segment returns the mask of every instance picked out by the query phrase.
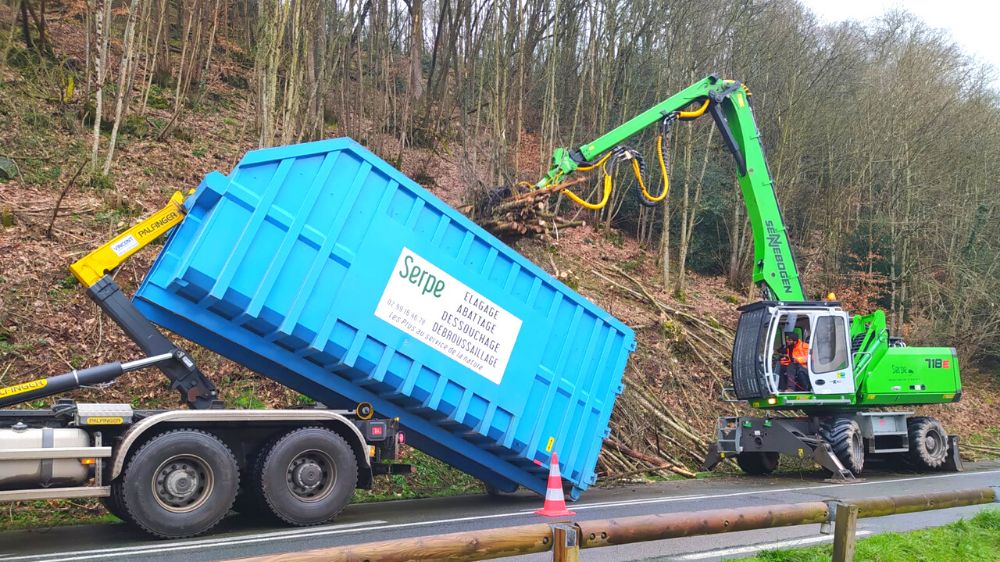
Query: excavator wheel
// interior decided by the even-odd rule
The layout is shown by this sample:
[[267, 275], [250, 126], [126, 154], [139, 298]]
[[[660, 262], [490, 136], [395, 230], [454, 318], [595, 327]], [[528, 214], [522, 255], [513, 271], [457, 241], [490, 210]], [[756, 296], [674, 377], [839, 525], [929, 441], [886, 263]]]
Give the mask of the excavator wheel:
[[743, 452], [738, 455], [736, 459], [737, 463], [743, 472], [749, 475], [770, 475], [776, 468], [779, 461], [779, 453], [775, 452]]
[[945, 464], [948, 454], [948, 436], [940, 422], [931, 417], [914, 417], [909, 419], [907, 423], [908, 428], [909, 450], [910, 460], [922, 469], [938, 469]]
[[862, 473], [864, 465], [864, 442], [860, 427], [852, 417], [837, 417], [824, 424], [821, 428], [821, 433], [823, 437], [830, 445], [841, 464], [856, 476]]

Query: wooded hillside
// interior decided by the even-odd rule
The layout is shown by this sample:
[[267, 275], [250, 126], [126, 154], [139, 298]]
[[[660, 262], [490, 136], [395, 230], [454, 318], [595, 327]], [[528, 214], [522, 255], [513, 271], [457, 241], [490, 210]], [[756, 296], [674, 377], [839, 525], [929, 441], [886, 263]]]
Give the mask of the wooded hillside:
[[[966, 359], [1000, 357], [1000, 290], [997, 174], [1000, 170], [997, 96], [991, 70], [975, 66], [947, 36], [900, 12], [867, 27], [856, 24], [824, 26], [794, 1], [763, 2], [611, 0], [599, 1], [353, 0], [349, 1], [111, 0], [68, 1], [12, 0], [5, 22], [5, 60], [19, 67], [46, 66], [63, 81], [63, 103], [73, 107], [92, 134], [86, 177], [115, 175], [116, 146], [121, 130], [144, 126], [151, 104], [167, 109], [170, 116], [147, 132], [158, 140], [191, 123], [193, 114], [213, 100], [213, 87], [222, 83], [237, 91], [246, 129], [260, 147], [346, 134], [400, 164], [411, 146], [454, 154], [464, 189], [537, 178], [554, 146], [579, 145], [710, 72], [743, 80], [751, 87], [779, 196], [809, 285], [818, 295], [832, 289], [861, 311], [877, 304], [889, 309], [892, 329], [909, 333], [915, 342], [955, 341]], [[675, 192], [663, 209], [649, 210], [634, 203], [623, 188], [607, 209], [591, 219], [620, 229], [662, 255], [663, 284], [684, 295], [687, 269], [726, 275], [735, 288], [744, 286], [749, 269], [750, 239], [724, 149], [707, 120], [679, 128], [672, 144]], [[649, 137], [636, 144], [652, 156], [655, 150]], [[433, 180], [436, 171], [425, 161], [420, 173]]]
[[[901, 12], [873, 23], [824, 25], [794, 0], [755, 1], [563, 0], [1, 0], [0, 5], [0, 346], [0, 383], [123, 358], [133, 349], [84, 299], [65, 265], [164, 203], [172, 190], [194, 187], [210, 169], [228, 170], [248, 148], [350, 135], [456, 207], [492, 188], [540, 178], [555, 147], [580, 145], [711, 72], [743, 81], [750, 89], [778, 194], [810, 298], [834, 291], [853, 313], [886, 308], [892, 330], [915, 344], [955, 345], [966, 365], [993, 369], [1000, 358], [1000, 112], [994, 70], [977, 65], [945, 35]], [[628, 408], [616, 416], [617, 427], [639, 424], [634, 434], [620, 436], [622, 460], [602, 460], [605, 472], [623, 472], [656, 463], [692, 466], [717, 414], [731, 406], [706, 400], [724, 385], [735, 305], [757, 296], [749, 284], [753, 245], [729, 156], [708, 118], [675, 126], [670, 149], [671, 194], [663, 206], [640, 206], [624, 171], [610, 205], [600, 212], [584, 211], [559, 196], [547, 199], [545, 211], [588, 226], [523, 242], [517, 249], [638, 329], [641, 345], [628, 375], [646, 384], [629, 386]], [[296, 397], [224, 361], [198, 356], [236, 404], [245, 407], [294, 401]], [[139, 379], [90, 395], [150, 405], [170, 405], [161, 381]], [[955, 407], [956, 417], [969, 421], [996, 405], [988, 391]], [[134, 288], [153, 257], [133, 259], [117, 274], [125, 288]], [[631, 144], [655, 161], [654, 131]], [[657, 412], [666, 401], [668, 414], [631, 419], [635, 412]], [[600, 186], [596, 180], [579, 191], [597, 199]], [[656, 444], [642, 430], [655, 425]]]

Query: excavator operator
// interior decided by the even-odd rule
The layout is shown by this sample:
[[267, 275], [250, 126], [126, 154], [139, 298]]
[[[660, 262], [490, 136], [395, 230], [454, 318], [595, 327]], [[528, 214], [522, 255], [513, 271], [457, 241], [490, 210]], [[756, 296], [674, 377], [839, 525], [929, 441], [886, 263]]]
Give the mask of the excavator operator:
[[794, 331], [785, 334], [785, 340], [784, 353], [779, 361], [781, 366], [782, 376], [780, 383], [780, 391], [809, 391], [809, 381], [807, 364], [809, 352], [809, 345], [800, 339], [799, 334]]

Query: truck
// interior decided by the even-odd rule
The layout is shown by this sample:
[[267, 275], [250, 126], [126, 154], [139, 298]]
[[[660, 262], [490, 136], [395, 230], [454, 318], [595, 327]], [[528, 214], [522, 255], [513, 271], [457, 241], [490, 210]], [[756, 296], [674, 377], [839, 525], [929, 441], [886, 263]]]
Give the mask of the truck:
[[[289, 525], [306, 526], [330, 521], [349, 503], [356, 488], [370, 488], [378, 475], [409, 474], [413, 467], [397, 461], [404, 442], [484, 481], [491, 490], [507, 493], [523, 486], [543, 495], [555, 452], [571, 499], [596, 481], [595, 466], [635, 335], [628, 327], [555, 279], [353, 140], [342, 138], [250, 151], [228, 175], [211, 172], [195, 190], [175, 193], [166, 206], [69, 266], [89, 297], [140, 349], [144, 356], [0, 387], [0, 448], [0, 501], [96, 497], [116, 516], [157, 538], [191, 537], [212, 529], [229, 512], [268, 514]], [[255, 410], [226, 408], [214, 383], [201, 371], [192, 356], [160, 331], [162, 327], [315, 400], [313, 407]], [[10, 408], [86, 386], [91, 387], [156, 369], [164, 376], [187, 409], [143, 409], [120, 403], [86, 403], [62, 398], [48, 409]], [[165, 236], [166, 240], [141, 286], [130, 300], [114, 280], [114, 271], [131, 256]]]
[[[640, 203], [653, 206], [666, 199], [669, 187], [665, 148], [673, 124], [710, 114], [733, 161], [755, 244], [752, 279], [762, 292], [759, 301], [740, 307], [731, 363], [732, 388], [725, 391], [723, 398], [769, 412], [783, 412], [778, 416], [729, 416], [718, 419], [715, 440], [702, 467], [709, 471], [725, 459], [733, 459], [747, 474], [760, 475], [774, 472], [781, 454], [815, 461], [838, 480], [852, 481], [863, 471], [866, 455], [899, 458], [923, 470], [961, 470], [957, 436], [949, 436], [938, 419], [892, 408], [958, 402], [962, 395], [958, 356], [955, 347], [908, 347], [902, 338], [890, 334], [883, 310], [851, 315], [830, 292], [825, 299], [807, 300], [800, 279], [753, 112], [751, 91], [744, 83], [709, 75], [596, 139], [572, 149], [560, 148], [554, 152], [550, 171], [533, 187], [558, 191], [587, 209], [600, 209], [609, 201], [614, 167], [624, 163], [634, 171]], [[663, 183], [658, 195], [651, 195], [642, 175], [645, 165], [640, 151], [623, 143], [653, 125], [659, 125], [656, 154]], [[561, 185], [572, 173], [603, 169], [603, 195], [599, 201], [589, 201]]]

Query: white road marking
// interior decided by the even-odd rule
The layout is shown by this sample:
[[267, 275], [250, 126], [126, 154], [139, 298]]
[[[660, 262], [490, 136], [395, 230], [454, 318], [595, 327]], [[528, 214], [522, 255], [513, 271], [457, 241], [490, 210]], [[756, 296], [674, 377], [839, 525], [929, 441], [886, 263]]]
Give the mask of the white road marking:
[[[335, 529], [320, 529], [312, 528], [257, 535], [248, 535], [196, 541], [173, 543], [170, 547], [170, 551], [188, 550], [237, 544], [243, 544], [278, 541], [292, 539], [342, 534], [346, 533], [415, 527], [484, 519], [491, 519], [525, 515], [519, 512], [464, 517], [447, 519], [365, 527], [359, 526], [374, 523], [384, 523], [384, 521], [369, 521], [340, 526]], [[153, 543], [152, 544], [114, 549], [91, 550], [71, 552], [52, 553], [14, 557], [0, 558], [4, 562], [20, 560], [39, 562], [48, 560], [69, 561], [112, 558], [140, 554], [160, 553], [167, 544]], [[342, 528], [349, 526], [353, 528]]]
[[[138, 554], [149, 554], [161, 552], [166, 548], [173, 550], [189, 550], [236, 544], [245, 544], [341, 534], [352, 532], [377, 531], [461, 522], [523, 516], [532, 510], [473, 516], [427, 521], [381, 525], [385, 521], [368, 521], [349, 524], [288, 530], [265, 533], [169, 543], [154, 543], [129, 547], [8, 557], [0, 557], [1, 562], [60, 560], [68, 561], [113, 558]], [[590, 507], [615, 507], [728, 497], [812, 490], [839, 487], [852, 487], [876, 484], [1000, 473], [999, 469], [987, 471], [969, 472], [868, 481], [851, 484], [826, 484], [706, 495], [678, 496], [663, 498], [645, 498], [634, 500], [573, 505], [573, 509], [586, 509]]]
[[[692, 495], [686, 496], [672, 496], [669, 498], [643, 498], [632, 500], [617, 500], [602, 502], [582, 504], [574, 503], [569, 505], [574, 510], [582, 510], [603, 507], [618, 507], [626, 505], [639, 505], [647, 503], [657, 503], [667, 501], [680, 501], [688, 499], [699, 499], [704, 496]], [[520, 510], [523, 513], [530, 513], [536, 511], [537, 507]]]
[[[698, 560], [719, 557], [748, 554], [758, 552], [764, 550], [769, 550], [781, 548], [790, 548], [831, 541], [833, 540], [833, 535], [820, 535], [811, 537], [766, 543], [758, 544], [745, 547], [738, 547], [695, 553], [673, 557], [674, 560]], [[872, 534], [872, 531], [863, 531], [856, 531], [856, 536], [859, 537]]]
[[84, 554], [103, 554], [114, 555], [121, 552], [128, 553], [139, 550], [149, 550], [154, 551], [184, 547], [217, 546], [227, 543], [256, 542], [260, 539], [270, 540], [284, 538], [296, 538], [304, 534], [345, 530], [353, 530], [357, 527], [387, 523], [383, 520], [375, 520], [343, 524], [338, 524], [251, 534], [220, 537], [213, 539], [198, 539], [168, 542], [160, 542], [133, 546], [76, 551], [33, 555], [17, 556], [4, 555], [0, 557], [0, 561], [27, 560], [57, 556], [64, 556]]
[[[918, 480], [922, 480], [1000, 473], [1000, 470], [956, 473], [880, 480], [874, 480], [852, 483], [832, 483], [808, 486], [804, 486], [715, 494], [683, 496], [674, 496], [662, 498], [644, 498], [633, 500], [626, 500], [589, 504], [572, 504], [572, 510], [583, 510], [593, 507], [619, 507], [633, 505], [664, 503], [691, 500], [699, 500], [750, 495], [805, 491], [842, 487], [854, 487], [877, 484], [883, 484]], [[535, 509], [525, 509], [523, 513], [531, 512]]]

